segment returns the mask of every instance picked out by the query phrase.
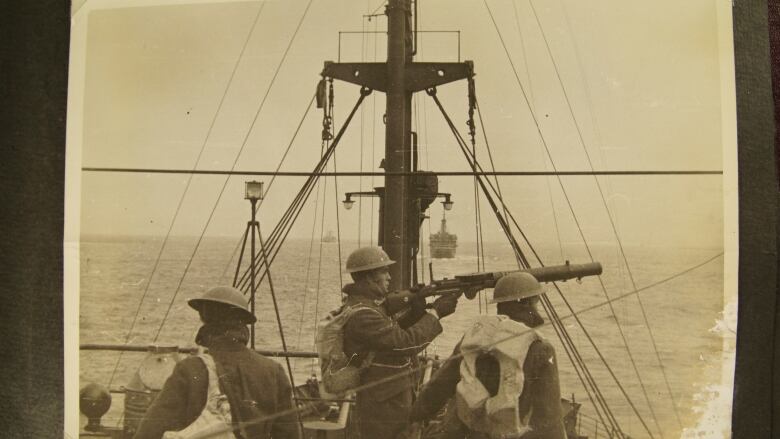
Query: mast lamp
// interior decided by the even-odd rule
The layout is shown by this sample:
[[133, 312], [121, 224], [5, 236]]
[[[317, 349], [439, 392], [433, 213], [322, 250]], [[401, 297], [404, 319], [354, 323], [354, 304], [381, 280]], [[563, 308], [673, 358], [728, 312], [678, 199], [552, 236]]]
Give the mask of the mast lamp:
[[451, 194], [447, 193], [438, 193], [436, 197], [443, 196], [445, 199], [441, 202], [445, 211], [449, 211], [452, 210], [454, 203], [451, 199]]
[[372, 192], [345, 192], [345, 198], [342, 202], [346, 210], [350, 210], [353, 206], [355, 202], [351, 197], [379, 197], [381, 200], [383, 189], [385, 188], [378, 187]]
[[264, 199], [263, 190], [264, 183], [256, 181], [246, 181], [245, 184], [245, 199], [255, 201]]

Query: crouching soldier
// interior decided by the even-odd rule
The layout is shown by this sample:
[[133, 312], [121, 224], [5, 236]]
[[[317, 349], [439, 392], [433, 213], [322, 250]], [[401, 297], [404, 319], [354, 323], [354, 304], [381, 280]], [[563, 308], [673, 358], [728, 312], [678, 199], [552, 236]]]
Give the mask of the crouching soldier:
[[391, 439], [399, 437], [409, 424], [414, 382], [413, 358], [427, 346], [443, 330], [439, 320], [455, 312], [457, 296], [442, 296], [433, 303], [433, 309], [418, 316], [417, 320], [403, 327], [388, 313], [385, 303], [391, 277], [388, 267], [394, 263], [382, 249], [377, 247], [365, 247], [354, 251], [347, 259], [346, 268], [355, 282], [342, 288], [347, 297], [344, 305], [351, 308], [351, 314], [343, 328], [343, 346], [346, 357], [351, 359], [350, 363], [361, 367], [360, 386], [356, 396], [356, 407], [362, 439]]
[[442, 437], [447, 439], [478, 438], [566, 439], [563, 421], [557, 365], [554, 348], [532, 329], [544, 323], [535, 306], [544, 290], [532, 274], [516, 273], [502, 277], [495, 286], [492, 303], [497, 303], [497, 316], [482, 316], [466, 333], [452, 355], [432, 377], [420, 393], [412, 409], [411, 422], [419, 422], [432, 419], [447, 403], [445, 417], [442, 426]]
[[297, 416], [293, 410], [291, 386], [283, 368], [277, 363], [249, 349], [246, 345], [249, 338], [248, 326], [257, 320], [246, 308], [246, 299], [240, 291], [231, 287], [217, 287], [207, 291], [201, 298], [189, 300], [189, 305], [198, 312], [203, 323], [196, 336], [195, 343], [208, 349], [208, 353], [190, 357], [179, 362], [145, 415], [134, 438], [139, 439], [158, 439], [162, 437], [189, 437], [188, 434], [203, 433], [204, 429], [227, 430], [227, 434], [208, 436], [218, 438], [233, 437], [240, 439], [299, 439]]

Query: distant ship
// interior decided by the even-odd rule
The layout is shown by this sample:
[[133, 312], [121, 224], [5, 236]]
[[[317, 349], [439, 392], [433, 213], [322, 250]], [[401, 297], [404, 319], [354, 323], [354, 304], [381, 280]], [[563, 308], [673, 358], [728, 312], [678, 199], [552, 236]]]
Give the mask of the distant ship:
[[324, 242], [328, 243], [331, 242], [335, 242], [337, 241], [337, 237], [334, 235], [332, 231], [328, 231], [327, 235], [322, 238], [321, 241]]
[[431, 258], [454, 258], [455, 256], [457, 245], [457, 235], [453, 234], [447, 232], [446, 222], [446, 218], [442, 218], [440, 230], [436, 233], [430, 235], [430, 242]]

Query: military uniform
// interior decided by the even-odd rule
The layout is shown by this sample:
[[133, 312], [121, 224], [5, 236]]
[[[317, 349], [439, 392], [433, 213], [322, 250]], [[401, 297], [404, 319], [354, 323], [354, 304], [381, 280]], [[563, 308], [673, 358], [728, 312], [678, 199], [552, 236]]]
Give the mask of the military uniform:
[[[530, 345], [523, 366], [525, 381], [522, 392], [519, 396], [519, 414], [522, 419], [530, 414], [528, 425], [533, 429], [520, 437], [524, 439], [567, 439], [562, 422], [563, 415], [560, 400], [560, 388], [554, 348], [551, 344], [543, 340], [537, 340]], [[410, 418], [414, 422], [432, 419], [446, 404], [447, 408], [441, 427], [441, 439], [481, 438], [486, 436], [474, 432], [470, 432], [456, 414], [454, 399], [456, 388], [461, 378], [460, 369], [462, 358], [459, 344], [455, 348], [452, 355], [440, 368], [422, 390], [414, 404]]]
[[355, 309], [344, 327], [344, 353], [358, 364], [362, 364], [370, 353], [374, 354], [371, 364], [361, 373], [361, 386], [378, 383], [358, 392], [356, 406], [362, 439], [395, 439], [407, 426], [412, 403], [412, 392], [415, 385], [413, 366], [413, 358], [427, 346], [442, 330], [438, 318], [430, 313], [425, 313], [415, 322], [404, 329], [388, 314], [384, 306], [383, 294], [364, 285], [350, 284], [343, 289], [348, 296], [345, 305]]
[[[208, 349], [216, 364], [221, 390], [228, 397], [234, 422], [250, 422], [277, 413], [293, 409], [291, 387], [286, 374], [279, 364], [248, 349], [242, 336], [223, 335], [208, 337], [206, 342], [202, 342]], [[150, 407], [135, 434], [134, 439], [160, 439], [165, 431], [178, 431], [186, 427], [197, 419], [206, 404], [208, 381], [206, 367], [198, 357], [190, 357], [178, 363], [160, 393]], [[293, 412], [287, 415], [261, 422], [253, 423], [235, 434], [237, 438], [250, 439], [299, 439], [297, 415]]]

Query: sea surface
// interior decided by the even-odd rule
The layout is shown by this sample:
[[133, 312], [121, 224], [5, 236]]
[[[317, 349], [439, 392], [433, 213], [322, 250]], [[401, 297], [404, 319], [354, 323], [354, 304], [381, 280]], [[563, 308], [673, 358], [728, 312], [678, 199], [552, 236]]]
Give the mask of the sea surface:
[[[720, 398], [730, 400], [730, 388], [724, 388], [723, 378], [734, 356], [723, 350], [735, 327], [723, 327], [724, 303], [722, 249], [692, 249], [637, 246], [624, 246], [626, 264], [617, 246], [599, 245], [590, 247], [594, 259], [604, 265], [603, 286], [596, 277], [559, 283], [562, 294], [574, 311], [589, 309], [577, 315], [588, 336], [573, 317], [563, 321], [625, 433], [635, 438], [650, 437], [642, 423], [657, 437], [722, 437], [722, 425], [727, 425], [731, 408], [712, 403]], [[85, 237], [80, 244], [80, 343], [194, 346], [193, 338], [200, 324], [196, 313], [185, 303], [213, 286], [232, 283], [239, 247], [236, 238], [205, 238], [198, 244], [197, 238], [171, 237], [163, 248], [163, 238], [135, 237]], [[273, 263], [271, 273], [288, 350], [313, 351], [316, 321], [341, 303], [340, 287], [350, 279], [342, 269], [346, 256], [357, 247], [357, 242], [328, 243], [288, 240]], [[483, 269], [491, 271], [516, 269], [510, 246], [500, 243], [484, 243], [484, 265], [477, 259], [474, 243], [460, 243], [457, 258], [428, 260], [425, 248], [420, 279], [429, 279], [428, 262], [432, 262], [435, 279]], [[116, 389], [128, 383], [145, 354], [82, 350], [79, 368], [80, 386], [93, 381]], [[444, 331], [427, 351], [430, 355], [448, 356], [464, 332], [479, 314], [495, 314], [495, 307], [484, 304], [488, 291], [471, 302], [462, 298], [454, 315], [443, 320]], [[562, 395], [583, 403], [582, 431], [593, 435], [595, 412], [553, 328], [547, 324], [538, 331], [557, 347]], [[257, 289], [257, 348], [281, 349], [280, 334], [267, 281]], [[574, 245], [537, 249], [546, 265], [591, 262], [584, 248]], [[293, 360], [294, 379], [298, 385], [318, 370], [315, 360]], [[108, 425], [121, 423], [122, 395], [114, 393], [112, 407], [103, 420]], [[561, 318], [572, 314], [559, 293], [549, 284], [548, 295]], [[612, 308], [604, 304], [607, 298], [614, 298], [648, 286], [652, 287], [612, 302]], [[685, 274], [652, 286], [714, 257], [711, 261]], [[702, 423], [726, 419], [719, 425], [704, 427]], [[632, 403], [644, 421], [633, 413]]]

